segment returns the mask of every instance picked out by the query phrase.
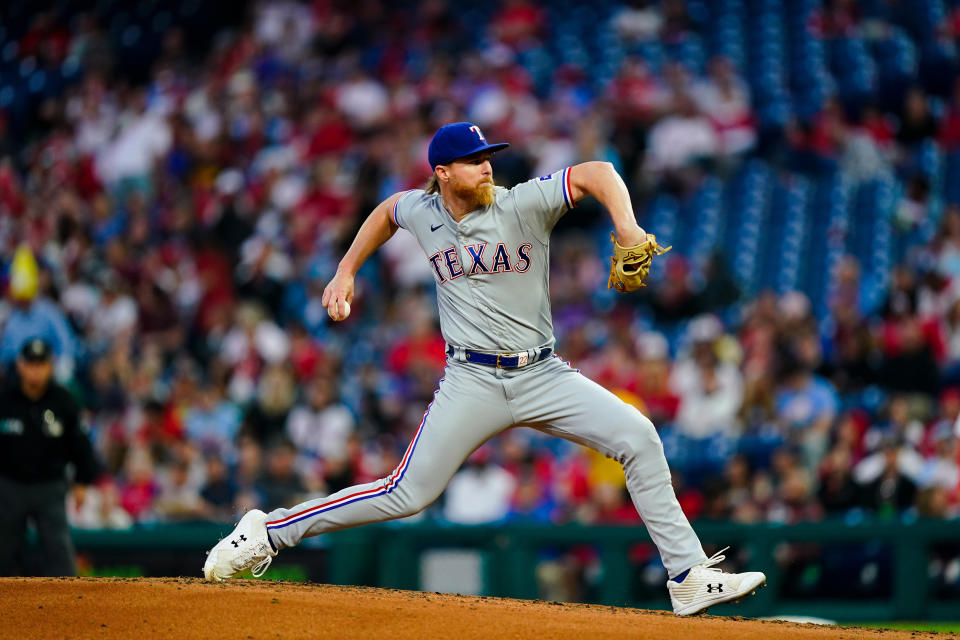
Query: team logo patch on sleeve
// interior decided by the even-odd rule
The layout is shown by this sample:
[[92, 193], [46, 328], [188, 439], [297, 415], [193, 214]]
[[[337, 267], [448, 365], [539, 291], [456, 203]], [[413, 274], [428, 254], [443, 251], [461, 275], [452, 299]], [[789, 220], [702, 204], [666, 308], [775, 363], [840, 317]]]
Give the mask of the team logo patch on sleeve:
[[553, 175], [551, 174], [550, 174], [543, 176], [539, 177], [539, 181], [544, 181], [552, 179]]

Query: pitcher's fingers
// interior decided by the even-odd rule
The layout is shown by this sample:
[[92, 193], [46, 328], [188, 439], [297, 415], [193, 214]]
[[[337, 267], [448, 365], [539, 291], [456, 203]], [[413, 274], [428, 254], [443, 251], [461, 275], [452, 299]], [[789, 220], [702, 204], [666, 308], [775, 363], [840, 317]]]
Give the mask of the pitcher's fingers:
[[340, 302], [338, 298], [332, 297], [327, 306], [328, 316], [329, 314], [330, 318], [336, 321], [340, 320], [342, 316], [342, 312], [340, 306]]

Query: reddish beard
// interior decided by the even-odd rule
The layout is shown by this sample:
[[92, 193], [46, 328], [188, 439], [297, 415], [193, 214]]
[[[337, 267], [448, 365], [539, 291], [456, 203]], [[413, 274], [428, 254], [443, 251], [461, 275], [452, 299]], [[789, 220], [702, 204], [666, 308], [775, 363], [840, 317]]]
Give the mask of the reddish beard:
[[489, 206], [494, 202], [495, 196], [495, 187], [492, 179], [488, 179], [473, 187], [458, 182], [452, 185], [455, 196], [472, 204], [475, 208]]

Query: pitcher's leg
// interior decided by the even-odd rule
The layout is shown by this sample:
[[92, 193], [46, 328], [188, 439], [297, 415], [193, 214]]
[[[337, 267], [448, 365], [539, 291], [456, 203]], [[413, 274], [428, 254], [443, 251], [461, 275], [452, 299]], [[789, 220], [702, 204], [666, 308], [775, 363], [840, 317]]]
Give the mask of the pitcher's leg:
[[451, 364], [447, 369], [437, 391], [399, 465], [389, 476], [367, 484], [350, 487], [326, 497], [305, 502], [288, 509], [277, 509], [267, 514], [266, 526], [272, 543], [278, 549], [296, 545], [303, 538], [345, 528], [412, 515], [425, 508], [440, 496], [450, 479], [465, 459], [486, 440], [512, 424], [500, 381], [487, 373], [475, 370], [465, 365]]
[[652, 423], [635, 408], [626, 404], [610, 392], [572, 369], [557, 358], [530, 372], [535, 375], [517, 377], [510, 381], [516, 383], [509, 401], [520, 422], [546, 432], [587, 446], [615, 459], [623, 465], [627, 486], [633, 502], [659, 551], [668, 574], [672, 577], [706, 560], [701, 544], [680, 507], [672, 487], [670, 473], [659, 437]]

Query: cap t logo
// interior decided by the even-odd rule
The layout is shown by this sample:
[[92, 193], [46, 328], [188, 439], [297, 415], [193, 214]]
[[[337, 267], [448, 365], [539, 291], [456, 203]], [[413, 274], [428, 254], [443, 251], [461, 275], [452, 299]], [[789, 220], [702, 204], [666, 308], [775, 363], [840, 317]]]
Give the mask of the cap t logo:
[[458, 122], [445, 125], [439, 128], [431, 140], [428, 149], [428, 159], [430, 166], [435, 168], [439, 165], [447, 165], [458, 159], [484, 152], [493, 153], [509, 146], [508, 143], [489, 144], [479, 126], [468, 122]]

